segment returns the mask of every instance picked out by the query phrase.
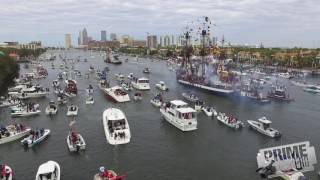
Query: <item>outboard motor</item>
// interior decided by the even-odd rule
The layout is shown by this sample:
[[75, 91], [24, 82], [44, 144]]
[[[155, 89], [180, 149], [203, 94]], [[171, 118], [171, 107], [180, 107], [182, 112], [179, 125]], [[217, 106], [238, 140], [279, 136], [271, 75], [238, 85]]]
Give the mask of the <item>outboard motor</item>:
[[268, 166], [267, 164], [267, 166], [262, 168], [259, 168], [255, 171], [259, 173], [261, 178], [266, 178], [270, 175], [274, 174], [276, 171], [276, 169], [273, 165], [275, 161], [273, 159]]

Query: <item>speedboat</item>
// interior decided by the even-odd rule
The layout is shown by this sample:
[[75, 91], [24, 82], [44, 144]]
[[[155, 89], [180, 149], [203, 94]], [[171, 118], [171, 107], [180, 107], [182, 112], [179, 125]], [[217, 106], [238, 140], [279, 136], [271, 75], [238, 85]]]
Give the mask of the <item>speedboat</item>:
[[87, 94], [89, 95], [93, 94], [94, 91], [93, 88], [91, 84], [89, 84], [88, 88], [86, 90]]
[[286, 79], [290, 79], [294, 77], [294, 75], [293, 77], [290, 73], [286, 72], [287, 73], [279, 73], [278, 76]]
[[86, 104], [94, 104], [94, 99], [92, 95], [88, 95], [86, 98]]
[[76, 96], [78, 91], [77, 92], [77, 88], [76, 81], [74, 80], [66, 80], [67, 85], [65, 89], [65, 93], [64, 94], [69, 97], [74, 97]]
[[25, 117], [37, 115], [41, 113], [40, 107], [39, 104], [35, 104], [31, 103], [27, 105], [22, 107], [14, 106], [11, 108], [11, 116], [16, 117]]
[[5, 127], [1, 127], [0, 130], [0, 144], [2, 144], [14, 141], [22, 138], [28, 134], [31, 130], [31, 128], [23, 126], [22, 124], [19, 124], [15, 125], [9, 125]]
[[68, 107], [67, 116], [77, 116], [78, 112], [78, 107], [75, 105], [71, 105], [69, 106]]
[[52, 87], [56, 88], [59, 87], [60, 84], [58, 80], [53, 80], [52, 85]]
[[36, 176], [35, 180], [60, 180], [61, 173], [60, 166], [57, 162], [53, 161], [49, 161], [39, 166]]
[[124, 113], [119, 109], [113, 108], [108, 108], [110, 109], [106, 109], [103, 113], [103, 124], [106, 137], [108, 143], [112, 145], [125, 144], [130, 142], [131, 136], [129, 125], [126, 117]]
[[182, 96], [187, 100], [191, 102], [195, 102], [199, 101], [199, 98], [197, 97], [198, 96], [192, 93], [182, 93]]
[[156, 84], [156, 88], [158, 88], [160, 90], [165, 91], [170, 90], [168, 88], [163, 81], [160, 81], [160, 82]]
[[308, 86], [302, 89], [305, 90], [303, 91], [314, 93], [320, 93], [320, 86], [319, 86], [312, 85]]
[[104, 169], [106, 168], [102, 166], [102, 167], [99, 168], [99, 173], [95, 174], [93, 180], [123, 180], [125, 176], [119, 176], [112, 170]]
[[216, 112], [215, 108], [208, 106], [204, 106], [206, 107], [202, 107], [202, 111], [208, 116], [210, 117], [213, 116], [217, 116], [217, 110]]
[[116, 102], [126, 102], [130, 101], [130, 97], [129, 96], [126, 92], [122, 90], [122, 88], [118, 86], [116, 86], [109, 88], [105, 88], [104, 91], [108, 96], [109, 97]]
[[270, 127], [270, 125], [272, 122], [265, 117], [262, 117], [257, 120], [259, 121], [247, 120], [248, 124], [249, 122], [250, 127], [259, 132], [270, 137], [275, 138], [280, 137], [281, 135], [279, 131]]
[[145, 68], [143, 71], [143, 73], [150, 74], [150, 69], [149, 68]]
[[6, 99], [2, 101], [0, 101], [0, 108], [7, 107], [15, 106], [19, 104], [20, 104], [21, 101], [19, 99], [15, 98], [10, 98]]
[[84, 139], [81, 134], [71, 131], [71, 133], [70, 131], [67, 137], [67, 144], [70, 152], [79, 152], [81, 150], [85, 150], [86, 148], [86, 144]]
[[135, 93], [133, 98], [134, 98], [135, 101], [141, 101], [142, 99], [142, 94], [138, 92], [136, 93]]
[[196, 107], [194, 109], [197, 111], [201, 111], [203, 106], [204, 106], [204, 102], [199, 100], [197, 101], [196, 101], [194, 106]]
[[92, 73], [94, 73], [94, 67], [92, 66], [89, 67], [89, 72]]
[[13, 171], [8, 165], [2, 164], [4, 165], [0, 165], [0, 169], [1, 173], [0, 176], [0, 180], [12, 180], [13, 178]]
[[159, 94], [157, 95], [150, 100], [151, 104], [155, 106], [156, 107], [161, 107], [163, 100], [162, 101], [162, 96]]
[[124, 75], [120, 73], [116, 74], [115, 73], [116, 80], [120, 82], [124, 81], [125, 79]]
[[121, 86], [125, 91], [131, 91], [132, 89], [132, 88], [129, 83], [123, 82], [122, 81]]
[[233, 128], [234, 129], [238, 129], [244, 126], [244, 125], [241, 121], [234, 117], [230, 116], [228, 116], [224, 113], [219, 113], [217, 117], [218, 120], [223, 123], [229, 127]]
[[285, 102], [293, 101], [294, 99], [290, 97], [291, 96], [287, 93], [286, 92], [286, 87], [282, 86], [276, 86], [272, 91], [268, 92], [268, 93], [267, 97], [270, 98], [281, 101], [287, 101]]
[[32, 131], [31, 130], [31, 134], [28, 137], [24, 138], [21, 142], [22, 145], [26, 147], [30, 147], [29, 148], [43, 141], [49, 136], [51, 131], [48, 129], [42, 129], [38, 130], [36, 132]]
[[132, 85], [135, 89], [140, 90], [150, 90], [149, 79], [143, 77], [141, 78], [133, 78], [131, 82]]
[[68, 100], [67, 99], [64, 95], [65, 94], [59, 94], [57, 100], [58, 103], [61, 104], [66, 104]]
[[54, 101], [50, 101], [48, 105], [45, 110], [45, 113], [48, 115], [55, 115], [57, 113], [58, 109], [58, 108]]
[[130, 80], [132, 80], [134, 78], [133, 73], [131, 73], [126, 77]]
[[166, 120], [171, 124], [183, 131], [189, 131], [196, 130], [197, 128], [197, 122], [196, 111], [192, 108], [187, 106], [189, 105], [183, 101], [179, 100], [174, 100], [163, 104], [165, 105], [160, 108], [160, 111], [165, 120]]

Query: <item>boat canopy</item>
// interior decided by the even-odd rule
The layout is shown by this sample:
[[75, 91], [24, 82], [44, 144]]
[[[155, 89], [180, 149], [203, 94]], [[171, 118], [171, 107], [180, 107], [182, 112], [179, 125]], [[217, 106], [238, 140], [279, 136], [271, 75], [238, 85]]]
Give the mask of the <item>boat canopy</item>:
[[46, 163], [41, 165], [38, 170], [38, 174], [46, 174], [54, 172], [55, 168], [55, 165], [52, 163], [48, 162]]
[[265, 124], [271, 124], [272, 122], [265, 117], [262, 117], [258, 119], [259, 121]]
[[111, 108], [107, 109], [105, 112], [104, 110], [103, 116], [107, 118], [108, 121], [113, 121], [125, 119], [125, 116], [121, 110], [114, 108]]
[[180, 100], [174, 100], [170, 102], [172, 105], [179, 106], [184, 106], [189, 105], [185, 102]]
[[178, 108], [177, 111], [181, 113], [193, 113], [197, 112], [193, 109], [189, 107], [185, 107], [181, 108]]

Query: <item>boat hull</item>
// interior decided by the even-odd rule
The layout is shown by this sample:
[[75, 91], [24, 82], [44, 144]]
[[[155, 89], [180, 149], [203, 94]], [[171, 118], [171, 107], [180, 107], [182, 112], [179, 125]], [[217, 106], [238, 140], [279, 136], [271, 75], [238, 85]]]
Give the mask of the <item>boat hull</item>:
[[224, 89], [212, 87], [202, 85], [188, 82], [183, 80], [178, 80], [179, 83], [190, 86], [205, 90], [215, 93], [222, 94], [230, 94], [234, 93], [234, 90], [230, 89]]
[[178, 120], [173, 116], [168, 113], [162, 108], [160, 108], [160, 111], [165, 120], [174, 126], [182, 131], [192, 131], [197, 129], [197, 123], [187, 124], [179, 122], [179, 120]]
[[0, 140], [0, 144], [3, 144], [18, 140], [19, 139], [20, 139], [27, 135], [31, 130], [32, 129], [28, 128], [26, 130], [17, 134], [13, 136], [7, 137], [2, 137]]

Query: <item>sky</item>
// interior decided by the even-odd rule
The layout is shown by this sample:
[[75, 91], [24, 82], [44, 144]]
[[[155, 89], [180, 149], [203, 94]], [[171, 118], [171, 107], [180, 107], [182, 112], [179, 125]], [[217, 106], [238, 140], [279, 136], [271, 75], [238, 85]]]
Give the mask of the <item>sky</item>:
[[100, 40], [100, 30], [106, 30], [109, 37], [110, 31], [119, 35], [124, 34], [132, 35], [135, 39], [145, 39], [148, 33], [158, 35], [177, 35], [183, 33], [186, 25], [204, 16], [208, 16], [216, 26], [212, 27], [213, 33], [211, 34], [219, 39], [224, 35], [227, 42], [243, 44], [259, 44], [262, 42], [265, 46], [288, 47], [308, 47], [315, 48], [320, 47], [320, 0], [0, 0], [0, 42], [9, 41], [17, 41], [23, 43], [35, 40], [41, 40], [45, 46], [51, 46], [64, 45], [64, 34], [69, 33], [72, 35], [73, 44], [77, 43], [77, 37], [80, 30], [86, 27], [89, 35], [95, 39]]

